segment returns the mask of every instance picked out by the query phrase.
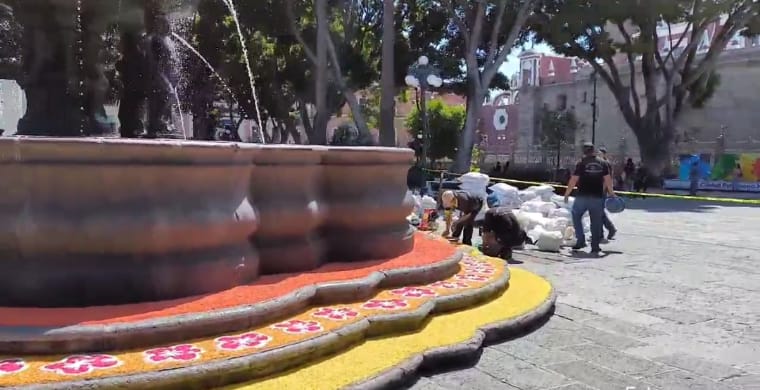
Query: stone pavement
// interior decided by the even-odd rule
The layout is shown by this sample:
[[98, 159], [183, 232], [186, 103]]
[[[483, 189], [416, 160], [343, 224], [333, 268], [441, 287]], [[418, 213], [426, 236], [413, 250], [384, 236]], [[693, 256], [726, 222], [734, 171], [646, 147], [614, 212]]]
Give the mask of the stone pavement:
[[548, 278], [559, 292], [555, 315], [541, 328], [525, 337], [488, 347], [474, 367], [420, 378], [411, 388], [415, 390], [471, 389], [476, 390], [504, 389], [621, 390], [663, 389], [716, 390], [740, 389], [760, 390], [760, 207], [741, 207], [659, 199], [629, 200], [627, 211], [612, 217], [620, 232], [616, 240], [602, 247], [610, 252], [604, 258], [524, 252], [517, 257], [525, 263], [518, 265]]

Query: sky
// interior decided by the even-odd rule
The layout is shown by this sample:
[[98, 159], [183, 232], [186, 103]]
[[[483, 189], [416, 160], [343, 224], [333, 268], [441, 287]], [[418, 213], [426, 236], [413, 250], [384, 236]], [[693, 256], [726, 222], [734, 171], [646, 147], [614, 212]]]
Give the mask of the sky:
[[501, 73], [502, 73], [511, 78], [515, 74], [518, 72], [519, 66], [519, 60], [517, 56], [524, 50], [531, 49], [535, 51], [540, 53], [553, 54], [552, 50], [548, 45], [544, 44], [537, 44], [535, 45], [527, 44], [520, 47], [514, 49], [500, 69]]

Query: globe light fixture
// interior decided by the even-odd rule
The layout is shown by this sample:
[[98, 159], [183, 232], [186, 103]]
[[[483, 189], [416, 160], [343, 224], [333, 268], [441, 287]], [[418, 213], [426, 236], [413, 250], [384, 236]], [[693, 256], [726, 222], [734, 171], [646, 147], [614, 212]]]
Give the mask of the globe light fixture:
[[415, 88], [419, 88], [420, 86], [419, 80], [415, 77], [411, 75], [407, 75], [405, 78], [405, 81], [408, 86]]
[[432, 87], [438, 88], [442, 86], [443, 82], [443, 80], [439, 77], [433, 74], [432, 74], [427, 77], [427, 83]]

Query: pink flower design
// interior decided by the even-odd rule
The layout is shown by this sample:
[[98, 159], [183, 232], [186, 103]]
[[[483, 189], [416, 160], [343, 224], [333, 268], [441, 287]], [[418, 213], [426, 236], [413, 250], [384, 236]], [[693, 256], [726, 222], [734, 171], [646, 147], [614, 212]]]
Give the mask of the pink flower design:
[[250, 332], [239, 335], [231, 336], [225, 336], [215, 339], [215, 342], [217, 349], [222, 350], [234, 351], [239, 350], [255, 348], [264, 348], [273, 338], [267, 335], [255, 332]]
[[324, 307], [326, 308], [321, 308], [312, 313], [312, 316], [322, 318], [339, 321], [344, 321], [358, 316], [360, 313], [348, 307], [340, 307], [336, 308]]
[[42, 367], [43, 370], [56, 373], [60, 375], [78, 375], [87, 374], [97, 370], [118, 367], [122, 362], [114, 356], [102, 354], [96, 355], [75, 355], [67, 357], [57, 362], [48, 364]]
[[430, 284], [430, 287], [436, 288], [451, 289], [462, 289], [471, 287], [467, 283], [460, 281], [439, 281], [434, 283]]
[[485, 265], [481, 265], [477, 266], [467, 267], [467, 272], [472, 273], [483, 274], [490, 275], [495, 273], [495, 269], [493, 267]]
[[314, 333], [322, 331], [323, 329], [322, 325], [317, 321], [290, 320], [272, 325], [272, 328], [280, 330], [286, 333], [293, 334], [299, 334]]
[[148, 350], [143, 353], [144, 357], [147, 362], [156, 364], [161, 363], [175, 361], [183, 362], [192, 361], [200, 358], [203, 352], [202, 349], [191, 344], [182, 344], [173, 346], [156, 348]]
[[8, 359], [0, 360], [0, 376], [18, 373], [28, 368], [28, 365], [23, 359], [17, 358]]
[[487, 281], [490, 279], [489, 277], [473, 273], [468, 273], [464, 274], [459, 274], [455, 276], [455, 279], [459, 280], [470, 281], [474, 281], [478, 282]]
[[404, 308], [409, 306], [406, 300], [400, 299], [394, 299], [380, 300], [374, 299], [366, 302], [361, 306], [366, 309], [391, 310], [396, 310]]
[[437, 295], [435, 291], [431, 289], [422, 287], [403, 287], [405, 288], [396, 289], [391, 291], [392, 294], [402, 296], [406, 298], [412, 298], [433, 297]]

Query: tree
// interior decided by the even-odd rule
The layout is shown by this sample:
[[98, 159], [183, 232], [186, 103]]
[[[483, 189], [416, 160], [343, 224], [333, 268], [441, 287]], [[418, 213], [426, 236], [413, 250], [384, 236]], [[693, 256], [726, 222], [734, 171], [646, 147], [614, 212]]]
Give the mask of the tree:
[[[465, 121], [466, 113], [464, 108], [460, 106], [446, 105], [442, 100], [434, 99], [429, 102], [428, 107], [428, 119], [431, 143], [428, 157], [432, 160], [436, 160], [444, 158], [456, 159], [457, 149]], [[407, 119], [407, 124], [410, 133], [414, 139], [423, 134], [423, 127], [422, 118], [418, 109], [414, 109]]]
[[527, 20], [534, 8], [534, 0], [502, 0], [494, 1], [444, 0], [452, 25], [450, 29], [455, 35], [452, 40], [461, 49], [459, 58], [463, 58], [466, 69], [467, 95], [467, 115], [459, 151], [456, 161], [455, 169], [462, 172], [469, 167], [472, 156], [471, 152], [475, 142], [475, 133], [480, 117], [481, 109], [492, 83], [520, 35]]
[[[717, 82], [715, 71], [718, 59], [729, 41], [741, 33], [748, 33], [747, 26], [757, 22], [760, 3], [754, 0], [676, 0], [668, 1], [646, 0], [547, 0], [542, 14], [531, 23], [537, 39], [548, 43], [560, 54], [578, 57], [587, 61], [612, 92], [625, 120], [636, 136], [640, 148], [642, 161], [655, 175], [660, 175], [669, 165], [670, 154], [675, 136], [676, 123], [686, 109], [703, 104], [709, 97]], [[684, 30], [676, 35], [676, 27]]]
[[561, 152], [563, 146], [574, 143], [575, 139], [575, 135], [581, 126], [573, 110], [560, 110], [554, 111], [545, 106], [540, 110], [540, 120], [542, 133], [541, 136], [541, 144], [547, 150], [551, 150], [556, 152], [556, 168], [558, 172], [560, 168]]
[[382, 48], [381, 90], [379, 140], [382, 146], [395, 146], [396, 142], [395, 125], [395, 98], [396, 94], [395, 71], [395, 19], [394, 0], [383, 0]]
[[[368, 87], [377, 77], [377, 60], [380, 56], [377, 50], [379, 28], [371, 28], [381, 23], [382, 10], [374, 1], [352, 0], [329, 1], [325, 0], [287, 0], [285, 7], [292, 33], [303, 48], [307, 57], [315, 69], [317, 81], [316, 94], [323, 93], [328, 76], [344, 98], [350, 109], [356, 125], [360, 133], [369, 133], [369, 129], [354, 91]], [[312, 20], [316, 25], [315, 43], [308, 41], [302, 30], [310, 28]], [[320, 108], [323, 104], [318, 103], [317, 116], [321, 118]], [[309, 9], [315, 11], [310, 14]]]
[[15, 1], [4, 1], [0, 0], [0, 79], [16, 79], [20, 68], [21, 58], [21, 49], [22, 29], [14, 17], [13, 8]]

